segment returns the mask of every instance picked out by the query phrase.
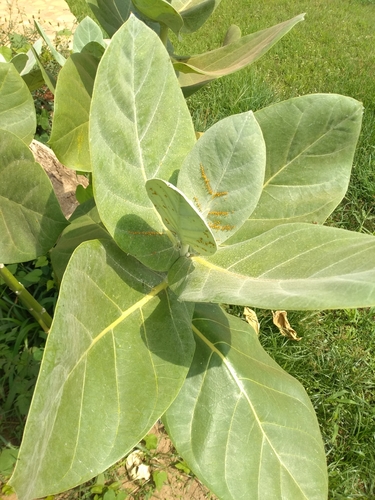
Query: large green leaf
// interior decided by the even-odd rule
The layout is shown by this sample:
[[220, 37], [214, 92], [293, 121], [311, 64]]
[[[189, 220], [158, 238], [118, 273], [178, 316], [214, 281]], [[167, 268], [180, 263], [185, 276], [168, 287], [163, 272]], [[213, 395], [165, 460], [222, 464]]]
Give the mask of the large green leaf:
[[106, 45], [103, 39], [103, 35], [101, 30], [97, 23], [88, 16], [86, 16], [80, 23], [76, 29], [74, 33], [73, 42], [73, 52], [81, 52], [84, 47], [91, 42], [96, 42], [106, 48]]
[[58, 282], [60, 282], [69, 260], [73, 252], [82, 242], [95, 239], [110, 239], [109, 234], [102, 225], [93, 197], [83, 204], [78, 206], [72, 215], [69, 219], [70, 224], [63, 232], [56, 245], [51, 252], [51, 260], [55, 276]]
[[180, 15], [172, 5], [168, 1], [164, 0], [132, 0], [133, 3], [138, 10], [140, 12], [145, 16], [153, 21], [163, 24], [169, 27], [174, 33], [179, 34], [180, 31], [183, 25], [183, 21]]
[[300, 223], [278, 226], [248, 241], [221, 248], [211, 257], [182, 258], [170, 269], [169, 278], [172, 288], [182, 300], [250, 305], [263, 308], [305, 310], [366, 307], [375, 305], [375, 237], [336, 228]]
[[268, 230], [277, 225], [293, 222], [323, 223], [344, 197], [348, 186], [356, 144], [360, 132], [362, 117], [362, 104], [352, 98], [333, 94], [319, 94], [299, 97], [275, 104], [256, 112], [255, 116], [261, 127], [266, 142], [267, 156], [267, 165], [263, 193], [255, 210], [241, 229], [228, 243], [242, 241]]
[[27, 86], [12, 63], [0, 63], [0, 128], [13, 133], [28, 145], [33, 139], [36, 127], [36, 117], [33, 99]]
[[219, 48], [203, 54], [191, 56], [173, 56], [173, 61], [175, 69], [184, 73], [194, 72], [216, 78], [222, 76], [232, 73], [254, 62], [258, 59], [265, 53], [283, 36], [296, 24], [304, 19], [304, 15], [299, 15], [289, 20], [267, 29], [243, 37]]
[[212, 231], [218, 244], [222, 243], [240, 228], [254, 210], [262, 191], [266, 161], [266, 150], [262, 132], [252, 112], [244, 113], [228, 117], [215, 124], [200, 138], [186, 158], [181, 168], [178, 179], [178, 186], [196, 205]]
[[197, 346], [193, 362], [185, 383], [178, 396], [162, 419], [179, 453], [198, 477], [222, 500], [256, 499], [261, 500], [325, 500], [327, 496], [327, 476], [324, 448], [314, 410], [305, 391], [300, 383], [280, 368], [266, 353], [261, 346], [254, 330], [245, 322], [226, 314], [216, 305], [201, 304], [196, 307], [193, 324]]
[[190, 115], [177, 81], [167, 52], [156, 34], [132, 15], [113, 38], [100, 63], [94, 87], [90, 119], [90, 141], [92, 160], [95, 198], [101, 219], [120, 247], [154, 269], [167, 270], [179, 254], [166, 234], [161, 219], [147, 195], [145, 181], [155, 176], [175, 183], [178, 170], [184, 158], [195, 142], [195, 135]]
[[191, 329], [191, 308], [180, 302], [168, 290], [163, 276], [147, 269], [133, 258], [125, 255], [112, 243], [95, 240], [82, 244], [73, 255], [64, 276], [51, 331], [48, 338], [37, 384], [25, 429], [18, 462], [10, 482], [21, 499], [37, 498], [60, 492], [82, 483], [108, 468], [139, 442], [176, 397], [184, 381], [194, 353], [194, 341]]
[[57, 83], [55, 99], [55, 108], [51, 136], [49, 143], [60, 161], [67, 167], [82, 171], [91, 171], [91, 164], [88, 133], [89, 125], [89, 113], [94, 82], [99, 62], [104, 50], [102, 46], [95, 42], [91, 42], [79, 53], [73, 53], [60, 71]]
[[203, 25], [220, 3], [221, 0], [171, 0], [170, 3], [180, 14], [183, 20], [183, 27], [181, 31], [184, 32], [191, 33], [198, 30]]
[[128, 18], [130, 14], [132, 4], [131, 0], [86, 0], [86, 2], [103, 28], [111, 38]]
[[41, 166], [35, 162], [32, 153], [28, 148], [16, 135], [0, 129], [0, 263], [10, 263], [28, 261], [46, 253], [54, 244], [59, 235], [68, 223], [63, 215], [49, 179]]

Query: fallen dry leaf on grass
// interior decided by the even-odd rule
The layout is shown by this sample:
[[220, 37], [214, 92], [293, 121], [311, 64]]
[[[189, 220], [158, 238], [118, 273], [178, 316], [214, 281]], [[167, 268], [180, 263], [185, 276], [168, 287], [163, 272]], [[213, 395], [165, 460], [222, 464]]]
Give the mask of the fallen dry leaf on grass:
[[298, 337], [297, 333], [291, 326], [287, 318], [287, 311], [272, 311], [273, 317], [273, 322], [278, 328], [281, 334], [292, 340], [299, 341], [301, 340], [301, 337]]
[[255, 331], [259, 336], [260, 325], [256, 314], [252, 309], [251, 309], [247, 307], [244, 308], [244, 313], [243, 313], [246, 320]]

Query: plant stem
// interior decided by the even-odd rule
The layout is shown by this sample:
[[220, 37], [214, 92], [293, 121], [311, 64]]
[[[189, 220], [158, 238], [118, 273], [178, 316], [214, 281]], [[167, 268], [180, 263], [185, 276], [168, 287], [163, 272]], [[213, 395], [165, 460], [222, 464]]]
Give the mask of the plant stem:
[[180, 254], [180, 256], [184, 256], [188, 253], [189, 247], [189, 245], [181, 245]]
[[44, 307], [42, 307], [26, 289], [12, 274], [4, 265], [0, 263], [0, 276], [4, 281], [9, 288], [18, 296], [20, 300], [27, 308], [31, 315], [35, 318], [46, 333], [48, 333], [52, 323], [52, 319]]
[[160, 23], [160, 38], [165, 47], [167, 46], [168, 36], [168, 30], [169, 30], [168, 26], [163, 23]]

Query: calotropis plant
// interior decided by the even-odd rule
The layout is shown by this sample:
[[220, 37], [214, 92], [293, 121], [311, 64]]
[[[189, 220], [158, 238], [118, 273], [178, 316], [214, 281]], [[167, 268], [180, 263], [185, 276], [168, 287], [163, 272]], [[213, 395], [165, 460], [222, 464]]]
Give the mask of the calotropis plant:
[[[86, 0], [101, 26], [111, 38], [133, 12], [153, 29], [160, 37], [167, 48], [181, 87], [185, 95], [190, 95], [211, 81], [239, 70], [255, 62], [304, 17], [300, 15], [269, 28], [241, 37], [241, 30], [236, 26], [232, 25], [227, 32], [222, 47], [202, 54], [182, 56], [176, 55], [168, 36], [171, 31], [177, 34], [195, 32], [203, 25], [219, 4], [221, 0], [173, 0], [169, 2], [161, 0]], [[88, 140], [88, 121], [92, 92], [98, 65], [110, 39], [104, 39], [100, 27], [89, 17], [85, 17], [74, 32], [72, 48], [74, 53], [67, 60], [55, 50], [39, 24], [35, 24], [58, 62], [62, 67], [56, 89], [55, 102], [56, 119], [53, 125], [50, 145], [61, 162], [68, 167], [84, 171], [92, 171]], [[55, 86], [54, 82], [48, 86]], [[77, 142], [81, 147], [76, 147]]]
[[[314, 410], [303, 387], [276, 364], [263, 349], [252, 326], [223, 312], [220, 302], [278, 309], [318, 309], [375, 305], [375, 237], [322, 225], [346, 193], [362, 115], [362, 105], [349, 97], [321, 94], [304, 96], [276, 104], [254, 113], [250, 111], [220, 120], [198, 140], [170, 58], [158, 35], [132, 15], [113, 37], [97, 68], [88, 120], [94, 196], [78, 208], [51, 253], [56, 274], [61, 280], [60, 292], [24, 434], [17, 465], [10, 482], [21, 500], [59, 493], [93, 477], [127, 454], [161, 417], [174, 444], [196, 475], [221, 499], [327, 499], [327, 477], [324, 448]], [[28, 135], [15, 112], [7, 130], [2, 131], [0, 199], [1, 221], [0, 260], [6, 263], [29, 259], [50, 248], [67, 222], [60, 215], [52, 190], [38, 181], [30, 188], [29, 170], [35, 167], [26, 145]], [[19, 124], [24, 141], [16, 136]]]

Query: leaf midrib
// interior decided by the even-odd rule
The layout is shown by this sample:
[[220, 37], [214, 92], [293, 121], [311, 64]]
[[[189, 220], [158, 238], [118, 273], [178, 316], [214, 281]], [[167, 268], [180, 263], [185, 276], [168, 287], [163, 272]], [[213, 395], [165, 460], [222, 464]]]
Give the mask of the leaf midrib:
[[234, 369], [231, 364], [223, 354], [208, 340], [206, 336], [201, 333], [199, 329], [192, 324], [192, 329], [197, 336], [209, 347], [209, 349], [219, 357], [228, 370], [232, 378], [239, 389], [240, 393], [244, 395], [253, 414], [255, 420], [263, 436], [263, 439], [265, 439], [275, 454], [280, 464], [288, 474], [293, 481], [301, 492], [305, 499], [307, 498], [297, 482], [289, 470], [280, 458], [279, 454], [274, 447], [271, 442], [264, 430], [261, 422], [258, 417], [257, 413], [248, 396], [241, 382], [237, 376]]

